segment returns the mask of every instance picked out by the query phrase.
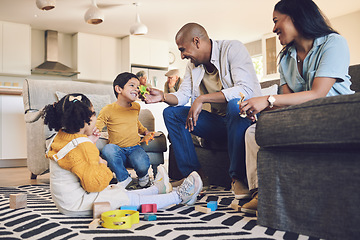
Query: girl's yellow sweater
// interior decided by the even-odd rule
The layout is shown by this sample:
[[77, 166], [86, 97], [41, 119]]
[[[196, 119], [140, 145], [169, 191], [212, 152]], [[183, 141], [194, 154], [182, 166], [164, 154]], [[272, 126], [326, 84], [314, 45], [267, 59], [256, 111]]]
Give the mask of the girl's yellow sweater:
[[[61, 159], [57, 162], [60, 167], [64, 169], [68, 170], [77, 175], [80, 180], [81, 185], [85, 191], [90, 192], [99, 192], [105, 189], [109, 184], [113, 176], [111, 170], [104, 164], [99, 162], [99, 151], [94, 143], [89, 142], [85, 142], [80, 144], [75, 148], [68, 153], [65, 157]], [[59, 151], [67, 144], [72, 140], [79, 137], [87, 137], [86, 135], [80, 134], [70, 134], [63, 132], [61, 129], [52, 143], [49, 151], [47, 157], [54, 161], [52, 157]]]

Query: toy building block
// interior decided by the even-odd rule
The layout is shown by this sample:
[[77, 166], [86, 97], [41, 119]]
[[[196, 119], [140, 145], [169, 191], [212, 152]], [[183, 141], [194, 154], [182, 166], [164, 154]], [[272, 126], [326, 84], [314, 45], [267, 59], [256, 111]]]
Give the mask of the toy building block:
[[95, 230], [99, 225], [100, 227], [100, 219], [94, 219], [88, 226], [90, 230]]
[[153, 214], [145, 214], [144, 216], [144, 220], [147, 221], [153, 221], [157, 220], [157, 216]]
[[10, 202], [10, 208], [13, 209], [26, 208], [27, 206], [27, 195], [23, 193], [20, 193], [16, 194], [10, 194], [9, 198]]
[[108, 202], [95, 202], [93, 205], [93, 219], [101, 218], [101, 214], [104, 212], [110, 211], [111, 210], [110, 203]]
[[212, 211], [216, 211], [218, 207], [218, 205], [217, 201], [211, 201], [207, 203], [207, 208], [210, 208], [211, 210]]
[[156, 213], [157, 211], [157, 205], [155, 204], [142, 204], [141, 207], [141, 213], [146, 213], [151, 212]]
[[129, 210], [138, 211], [137, 208], [137, 206], [123, 205], [125, 206], [121, 206], [120, 209], [121, 210]]
[[195, 205], [195, 211], [203, 212], [204, 213], [210, 213], [211, 211], [211, 209], [209, 208], [197, 205], [196, 207]]
[[233, 200], [230, 206], [231, 208], [237, 211], [241, 211], [241, 207], [242, 206], [238, 205], [237, 200]]

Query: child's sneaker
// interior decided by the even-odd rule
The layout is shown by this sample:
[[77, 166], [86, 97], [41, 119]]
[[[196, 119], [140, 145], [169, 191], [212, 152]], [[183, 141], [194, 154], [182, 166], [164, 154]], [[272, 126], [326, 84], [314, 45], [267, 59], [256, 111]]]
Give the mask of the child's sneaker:
[[149, 174], [146, 174], [146, 175], [140, 178], [138, 178], [138, 182], [139, 186], [143, 188], [145, 187], [149, 187], [151, 184], [149, 176]]
[[202, 190], [203, 184], [201, 178], [197, 172], [193, 171], [184, 181], [178, 188], [177, 190], [177, 194], [178, 194], [182, 201], [181, 203], [183, 204], [192, 205], [196, 202], [197, 198], [197, 196], [200, 192]]
[[158, 188], [160, 194], [168, 193], [172, 191], [172, 185], [170, 184], [168, 175], [166, 170], [164, 166], [163, 165], [159, 165], [157, 168], [157, 173], [156, 177], [154, 181], [154, 185]]

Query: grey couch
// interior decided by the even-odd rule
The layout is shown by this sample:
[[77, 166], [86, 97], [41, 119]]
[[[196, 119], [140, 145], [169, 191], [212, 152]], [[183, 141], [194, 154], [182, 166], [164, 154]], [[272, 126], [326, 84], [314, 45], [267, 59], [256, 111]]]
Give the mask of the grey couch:
[[[47, 126], [45, 126], [40, 114], [41, 109], [46, 105], [58, 101], [58, 98], [67, 93], [83, 93], [92, 101], [97, 115], [102, 107], [116, 100], [114, 94], [113, 89], [111, 85], [87, 83], [83, 82], [48, 80], [33, 80], [25, 79], [23, 86], [23, 96], [27, 134], [27, 166], [31, 173], [33, 180], [38, 175], [42, 174], [48, 171], [49, 167], [49, 161], [45, 156], [46, 140], [52, 136], [54, 132], [49, 131]], [[149, 160], [155, 175], [158, 164], [164, 164], [164, 158], [163, 153], [167, 151], [166, 138], [162, 133], [147, 145], [141, 144], [151, 159]], [[139, 118], [140, 122], [150, 131], [154, 131], [154, 117], [150, 110], [145, 109], [140, 111]], [[100, 138], [97, 142], [97, 146], [100, 150], [107, 142], [107, 138]]]
[[349, 73], [352, 78], [352, 88], [357, 94], [323, 98], [286, 108], [263, 113], [259, 119], [256, 130], [256, 140], [260, 147], [258, 155], [259, 197], [258, 210], [258, 224], [273, 228], [325, 239], [358, 239], [360, 235], [360, 122], [360, 65], [350, 66]]

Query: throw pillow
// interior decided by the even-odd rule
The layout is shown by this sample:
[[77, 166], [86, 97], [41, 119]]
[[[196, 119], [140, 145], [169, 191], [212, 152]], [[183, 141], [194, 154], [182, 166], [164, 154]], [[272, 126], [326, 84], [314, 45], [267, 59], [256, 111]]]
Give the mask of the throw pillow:
[[279, 85], [275, 84], [271, 86], [266, 88], [262, 88], [261, 91], [263, 96], [272, 95], [277, 95], [278, 93], [278, 86]]
[[[92, 103], [93, 104], [96, 115], [98, 115], [101, 109], [108, 104], [112, 103], [111, 102], [110, 96], [108, 95], [87, 94], [83, 94], [86, 96], [87, 96]], [[57, 91], [56, 90], [56, 95], [58, 99], [59, 100], [69, 93], [65, 93]]]

